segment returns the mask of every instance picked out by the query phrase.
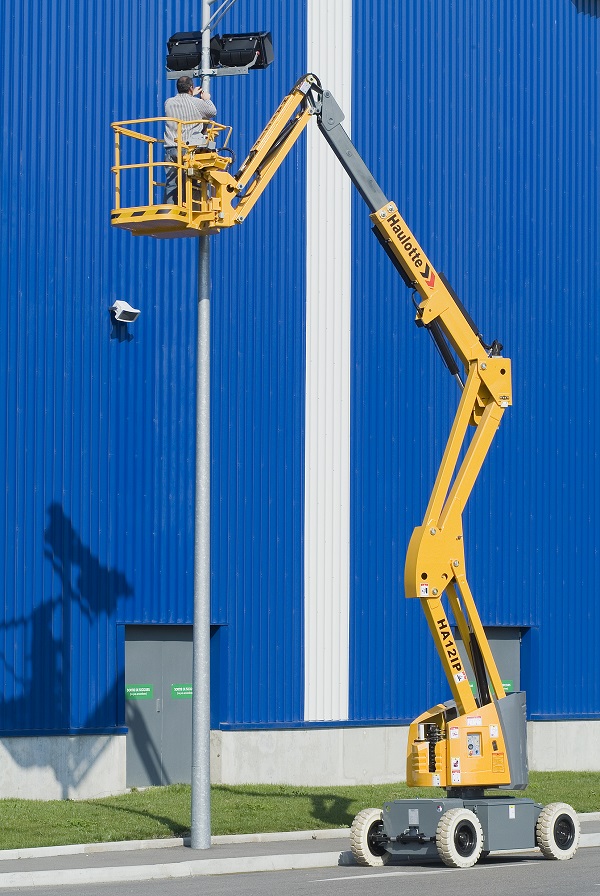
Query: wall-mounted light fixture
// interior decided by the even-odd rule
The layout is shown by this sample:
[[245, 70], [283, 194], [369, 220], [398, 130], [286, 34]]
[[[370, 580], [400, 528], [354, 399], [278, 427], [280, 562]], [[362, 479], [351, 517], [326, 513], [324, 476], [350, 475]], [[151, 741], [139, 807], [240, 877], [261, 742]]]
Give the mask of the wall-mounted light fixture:
[[124, 323], [130, 323], [135, 321], [140, 314], [140, 310], [133, 308], [130, 304], [123, 300], [118, 300], [111, 306], [110, 310], [116, 321]]

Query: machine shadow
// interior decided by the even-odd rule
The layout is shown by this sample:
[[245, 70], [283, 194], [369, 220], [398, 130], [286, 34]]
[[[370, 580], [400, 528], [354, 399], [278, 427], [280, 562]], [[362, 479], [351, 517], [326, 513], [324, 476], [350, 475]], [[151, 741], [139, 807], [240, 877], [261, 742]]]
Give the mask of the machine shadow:
[[[0, 708], [0, 723], [5, 734], [4, 744], [14, 762], [24, 768], [49, 767], [60, 788], [62, 798], [69, 798], [100, 757], [109, 739], [82, 738], [75, 754], [70, 755], [69, 749], [48, 751], [42, 741], [43, 735], [110, 734], [123, 722], [117, 718], [119, 702], [114, 683], [102, 694], [101, 681], [89, 683], [87, 691], [76, 685], [80, 675], [75, 663], [94, 662], [92, 657], [86, 658], [87, 653], [98, 637], [97, 631], [111, 632], [120, 599], [132, 597], [133, 589], [124, 574], [103, 564], [83, 541], [59, 503], [54, 502], [47, 507], [48, 522], [44, 531], [44, 555], [52, 570], [47, 591], [32, 595], [29, 609], [22, 617], [2, 626], [5, 644], [14, 643], [13, 649], [5, 652], [3, 659], [5, 677], [13, 680], [13, 697], [2, 701]], [[41, 736], [37, 738], [10, 737], [11, 731]], [[11, 664], [10, 657], [18, 655], [19, 649], [23, 653], [20, 662]]]

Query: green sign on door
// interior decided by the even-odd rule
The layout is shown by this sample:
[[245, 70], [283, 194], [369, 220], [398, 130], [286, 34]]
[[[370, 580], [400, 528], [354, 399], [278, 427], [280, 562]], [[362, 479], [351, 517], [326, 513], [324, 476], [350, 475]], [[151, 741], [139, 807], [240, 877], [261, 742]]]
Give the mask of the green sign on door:
[[192, 699], [192, 684], [171, 684], [171, 699]]
[[126, 699], [131, 700], [138, 700], [153, 699], [153, 685], [149, 684], [136, 684], [134, 685], [126, 685]]

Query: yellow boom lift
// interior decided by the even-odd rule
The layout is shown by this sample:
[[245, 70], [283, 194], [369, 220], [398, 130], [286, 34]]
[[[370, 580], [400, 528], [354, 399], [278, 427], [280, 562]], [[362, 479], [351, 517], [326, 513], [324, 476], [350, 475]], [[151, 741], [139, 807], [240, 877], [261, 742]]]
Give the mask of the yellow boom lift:
[[[498, 342], [487, 344], [442, 273], [437, 272], [393, 203], [386, 198], [342, 127], [343, 112], [315, 75], [306, 74], [285, 97], [235, 175], [231, 173], [230, 128], [207, 121], [203, 146], [187, 146], [182, 138], [189, 123], [179, 122], [179, 154], [175, 166], [181, 204], [168, 206], [155, 200], [163, 184], [157, 178], [170, 163], [155, 160], [154, 147], [162, 141], [147, 132], [164, 118], [114, 123], [116, 199], [110, 222], [135, 234], [166, 238], [211, 234], [243, 222], [312, 117], [369, 209], [375, 235], [413, 295], [417, 326], [429, 330], [447, 367], [460, 384], [462, 394], [426, 512], [409, 543], [405, 567], [405, 597], [419, 599], [454, 699], [425, 711], [409, 728], [406, 776], [408, 785], [442, 787], [448, 795], [444, 798], [393, 800], [380, 809], [365, 809], [355, 817], [351, 832], [352, 851], [360, 865], [383, 865], [393, 857], [416, 860], [439, 858], [452, 867], [469, 867], [491, 851], [539, 846], [546, 858], [569, 859], [576, 853], [580, 826], [574, 809], [561, 802], [543, 807], [529, 799], [485, 794], [485, 790], [524, 790], [528, 782], [525, 693], [506, 693], [467, 581], [461, 516], [505, 410], [512, 404], [511, 367]], [[124, 205], [124, 178], [142, 176], [145, 204]], [[124, 163], [125, 141], [146, 149], [142, 161]], [[475, 674], [473, 693], [465, 668], [465, 655]], [[445, 594], [454, 628], [442, 599]]]

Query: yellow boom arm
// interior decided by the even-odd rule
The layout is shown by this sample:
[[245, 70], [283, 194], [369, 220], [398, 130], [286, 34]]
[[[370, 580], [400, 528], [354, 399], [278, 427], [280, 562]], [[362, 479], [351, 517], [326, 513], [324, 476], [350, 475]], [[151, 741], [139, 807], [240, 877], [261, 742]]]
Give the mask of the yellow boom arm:
[[[406, 781], [412, 785], [439, 785], [457, 794], [492, 787], [525, 788], [527, 781], [526, 733], [524, 695], [517, 694], [507, 697], [466, 578], [462, 513], [504, 413], [512, 401], [510, 360], [500, 356], [501, 345], [486, 346], [463, 307], [441, 274], [437, 273], [392, 203], [370, 215], [383, 245], [405, 280], [420, 296], [415, 323], [429, 329], [453, 371], [452, 360], [444, 348], [444, 339], [452, 346], [466, 373], [463, 391], [422, 524], [414, 530], [408, 548], [405, 566], [405, 593], [408, 598], [419, 598], [456, 704], [435, 706], [414, 721], [409, 732]], [[461, 654], [441, 598], [445, 592], [476, 681], [476, 695], [472, 692]], [[475, 429], [465, 452], [470, 425]]]
[[[466, 580], [462, 523], [462, 513], [505, 409], [512, 402], [510, 360], [491, 353], [499, 347], [486, 347], [446, 282], [435, 270], [392, 203], [370, 215], [386, 245], [421, 298], [416, 317], [417, 325], [428, 327], [437, 326], [457, 354], [466, 372], [466, 382], [429, 503], [421, 526], [415, 529], [409, 545], [405, 568], [405, 596], [421, 598], [424, 611], [460, 713], [472, 712], [477, 706], [461, 662], [441, 600], [442, 594], [446, 591], [462, 639], [476, 675], [481, 671], [480, 657], [472, 646], [475, 637], [495, 698], [504, 697], [504, 690]], [[469, 424], [475, 425], [475, 432], [458, 470], [457, 465], [468, 434]], [[485, 681], [478, 681], [480, 701], [490, 702]]]

